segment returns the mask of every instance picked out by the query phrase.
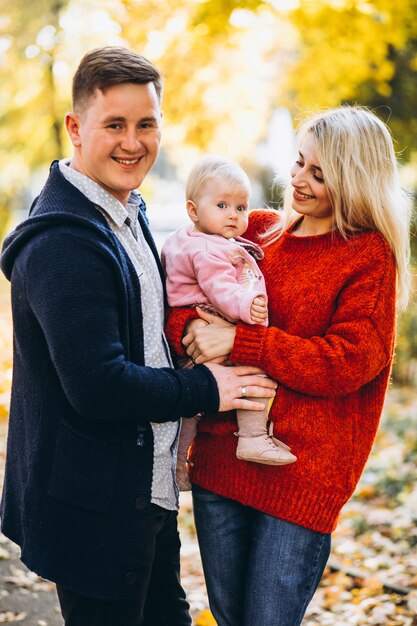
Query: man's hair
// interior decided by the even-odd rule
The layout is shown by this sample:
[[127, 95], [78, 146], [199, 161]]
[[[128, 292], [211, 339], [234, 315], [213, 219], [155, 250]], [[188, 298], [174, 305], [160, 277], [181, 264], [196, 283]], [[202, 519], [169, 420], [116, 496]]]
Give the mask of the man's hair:
[[146, 58], [124, 47], [107, 46], [91, 50], [83, 57], [73, 78], [72, 91], [73, 108], [79, 110], [84, 108], [89, 97], [98, 89], [104, 93], [108, 87], [124, 83], [144, 84], [153, 83], [159, 101], [161, 101], [162, 93], [162, 78], [157, 68]]
[[235, 162], [212, 155], [208, 155], [200, 159], [194, 166], [190, 172], [186, 184], [186, 200], [190, 200], [195, 201], [208, 184], [215, 182], [221, 182], [238, 183], [244, 186], [249, 194], [251, 188], [249, 179], [245, 171]]

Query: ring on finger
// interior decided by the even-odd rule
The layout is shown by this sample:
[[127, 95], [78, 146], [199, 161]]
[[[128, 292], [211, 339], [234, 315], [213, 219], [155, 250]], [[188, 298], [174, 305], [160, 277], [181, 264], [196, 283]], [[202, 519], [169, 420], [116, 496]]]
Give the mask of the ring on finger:
[[246, 387], [242, 386], [240, 388], [240, 397], [242, 398], [246, 398]]

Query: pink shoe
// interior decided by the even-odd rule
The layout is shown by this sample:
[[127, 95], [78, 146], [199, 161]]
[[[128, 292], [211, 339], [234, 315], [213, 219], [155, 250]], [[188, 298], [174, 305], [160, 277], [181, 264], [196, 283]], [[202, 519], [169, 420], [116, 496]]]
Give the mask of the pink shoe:
[[273, 431], [274, 423], [271, 421], [269, 421], [268, 431], [268, 435], [272, 438], [272, 440], [276, 445], [284, 448], [290, 451], [291, 449], [289, 446], [280, 440], [273, 436]]
[[278, 440], [265, 433], [253, 436], [248, 436], [237, 433], [235, 433], [239, 438], [236, 454], [238, 459], [270, 465], [284, 465], [294, 463], [298, 458], [291, 453], [289, 447]]

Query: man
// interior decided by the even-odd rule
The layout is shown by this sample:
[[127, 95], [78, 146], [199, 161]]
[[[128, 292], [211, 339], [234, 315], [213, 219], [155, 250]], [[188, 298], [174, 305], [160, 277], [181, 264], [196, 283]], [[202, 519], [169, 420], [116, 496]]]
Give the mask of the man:
[[160, 140], [161, 77], [155, 67], [144, 58], [123, 48], [108, 47], [92, 51], [83, 58], [73, 80], [73, 112], [66, 115], [66, 125], [74, 150], [73, 159], [53, 163], [47, 183], [32, 208], [32, 217], [18, 226], [5, 242], [1, 269], [11, 281], [15, 344], [14, 372], [2, 514], [2, 531], [22, 548], [22, 561], [36, 573], [55, 582], [66, 626], [190, 625], [189, 608], [179, 580], [179, 541], [177, 529], [178, 492], [174, 478], [179, 419], [203, 412], [262, 406], [244, 399], [246, 395], [272, 397], [274, 383], [256, 376], [254, 368], [212, 365], [174, 371], [163, 332], [164, 303], [161, 268], [144, 213], [145, 205], [137, 190], [157, 157]]

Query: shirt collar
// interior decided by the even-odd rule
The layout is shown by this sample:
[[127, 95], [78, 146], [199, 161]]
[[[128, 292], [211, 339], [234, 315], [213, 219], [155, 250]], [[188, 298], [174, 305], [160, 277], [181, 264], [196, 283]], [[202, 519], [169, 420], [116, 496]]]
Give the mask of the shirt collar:
[[127, 218], [132, 219], [132, 214], [137, 216], [138, 209], [141, 203], [141, 195], [137, 190], [133, 190], [130, 194], [128, 201], [128, 207], [126, 207], [118, 200], [99, 184], [87, 176], [69, 166], [71, 159], [63, 159], [59, 161], [60, 171], [64, 177], [80, 191], [93, 203], [99, 206], [116, 225], [119, 228], [126, 222]]

